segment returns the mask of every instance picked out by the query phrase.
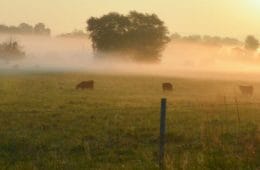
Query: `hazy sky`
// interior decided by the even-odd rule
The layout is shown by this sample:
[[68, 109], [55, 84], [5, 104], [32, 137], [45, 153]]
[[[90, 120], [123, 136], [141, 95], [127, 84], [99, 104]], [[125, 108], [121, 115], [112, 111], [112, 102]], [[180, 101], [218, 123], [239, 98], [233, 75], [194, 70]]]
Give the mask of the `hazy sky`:
[[243, 38], [248, 34], [253, 34], [260, 38], [260, 0], [0, 0], [0, 24], [15, 25], [24, 22], [34, 24], [39, 21], [43, 22], [52, 29], [53, 34], [57, 34], [63, 32], [69, 32], [75, 29], [84, 29], [86, 25], [85, 21], [91, 16], [99, 16], [108, 12], [114, 11], [122, 13], [126, 13], [131, 10], [136, 10], [142, 12], [152, 12], [157, 14], [162, 19], [163, 19], [171, 32], [178, 32], [182, 34], [203, 34], [227, 36], [233, 36], [239, 38]]

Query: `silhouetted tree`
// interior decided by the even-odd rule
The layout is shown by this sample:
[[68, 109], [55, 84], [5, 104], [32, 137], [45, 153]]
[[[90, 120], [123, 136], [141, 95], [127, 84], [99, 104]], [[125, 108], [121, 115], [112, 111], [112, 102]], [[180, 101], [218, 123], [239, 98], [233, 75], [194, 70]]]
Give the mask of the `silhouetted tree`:
[[[167, 28], [164, 26], [164, 22], [159, 19], [156, 14], [144, 14], [133, 11], [126, 15], [122, 15], [114, 12], [103, 16], [99, 18], [91, 17], [87, 22], [88, 26], [87, 29], [90, 33], [90, 37], [93, 45], [93, 49], [98, 53], [117, 52], [115, 53], [127, 54], [131, 58], [138, 61], [150, 61], [152, 62], [159, 61], [161, 53], [165, 46], [169, 42], [168, 32]], [[125, 55], [121, 55], [122, 57]]]
[[0, 25], [0, 33], [4, 33], [8, 32], [8, 28], [9, 30], [8, 26], [4, 25]]
[[19, 31], [18, 27], [12, 26], [9, 27], [9, 32], [12, 33], [19, 33]]
[[48, 27], [47, 29], [43, 23], [40, 23], [36, 24], [33, 28], [33, 26], [26, 23], [22, 23], [18, 26], [12, 26], [0, 25], [0, 33], [13, 34], [28, 34], [45, 35], [50, 35], [51, 31]]
[[26, 23], [21, 23], [18, 27], [18, 28], [20, 32], [20, 33], [27, 34], [32, 34], [34, 29], [32, 28], [34, 27]]
[[35, 25], [34, 29], [34, 33], [41, 35], [50, 35], [50, 31], [51, 32], [49, 28], [45, 28], [47, 27], [42, 23], [39, 23]]
[[25, 57], [25, 53], [22, 49], [22, 48], [18, 43], [17, 41], [9, 40], [11, 41], [4, 42], [1, 44], [0, 45], [0, 59], [8, 61], [9, 60], [21, 59], [21, 58]]
[[259, 42], [254, 36], [251, 35], [247, 36], [247, 37], [245, 41], [245, 48], [249, 50], [254, 50], [258, 49], [259, 45]]

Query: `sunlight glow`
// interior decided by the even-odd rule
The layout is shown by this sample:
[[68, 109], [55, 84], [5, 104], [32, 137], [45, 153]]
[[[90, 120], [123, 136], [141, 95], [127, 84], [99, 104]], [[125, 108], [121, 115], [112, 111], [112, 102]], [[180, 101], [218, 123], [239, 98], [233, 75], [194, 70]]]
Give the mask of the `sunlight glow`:
[[256, 8], [259, 9], [260, 9], [260, 0], [249, 0], [249, 2], [251, 6]]

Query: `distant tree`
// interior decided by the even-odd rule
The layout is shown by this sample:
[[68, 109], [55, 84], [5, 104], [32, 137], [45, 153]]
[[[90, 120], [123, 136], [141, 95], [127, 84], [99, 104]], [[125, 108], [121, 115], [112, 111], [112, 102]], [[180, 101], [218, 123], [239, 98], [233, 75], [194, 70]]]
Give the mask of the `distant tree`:
[[8, 32], [8, 28], [9, 30], [8, 26], [4, 25], [0, 25], [0, 33], [4, 33]]
[[10, 33], [16, 33], [14, 34], [19, 33], [19, 31], [18, 27], [14, 26], [11, 26], [8, 28]]
[[201, 40], [202, 40], [200, 35], [192, 35], [184, 37], [183, 36], [183, 40], [191, 42], [201, 42]]
[[42, 23], [39, 23], [35, 25], [34, 29], [34, 33], [40, 35], [50, 35], [51, 32], [49, 28], [45, 28], [47, 27]]
[[213, 45], [217, 46], [222, 45], [222, 38], [218, 36], [211, 36], [205, 35], [203, 38], [203, 42], [204, 44]]
[[180, 34], [176, 33], [175, 33], [170, 36], [171, 40], [176, 41], [183, 39], [182, 38]]
[[88, 38], [88, 34], [81, 30], [74, 30], [73, 32], [69, 33], [62, 34], [57, 37], [68, 38]]
[[27, 34], [32, 34], [33, 32], [33, 26], [30, 25], [26, 23], [21, 23], [18, 27], [18, 28], [20, 32], [20, 33]]
[[21, 23], [20, 25], [16, 26], [12, 26], [0, 25], [0, 33], [11, 34], [28, 34], [45, 35], [50, 35], [51, 31], [48, 27], [47, 29], [43, 23], [39, 23], [35, 25], [35, 27], [26, 23]]
[[228, 45], [236, 45], [240, 44], [240, 41], [234, 38], [226, 37], [222, 39], [222, 43]]
[[247, 36], [247, 37], [245, 41], [245, 48], [249, 50], [254, 50], [258, 49], [259, 45], [259, 42], [254, 36], [251, 35]]
[[25, 57], [25, 53], [22, 49], [22, 48], [18, 43], [17, 41], [11, 40], [10, 41], [4, 42], [1, 44], [0, 45], [0, 59], [8, 61], [9, 60], [13, 60], [20, 59], [24, 57]]
[[176, 41], [189, 42], [194, 43], [198, 43], [206, 45], [220, 46], [221, 45], [237, 45], [241, 43], [240, 41], [234, 38], [227, 37], [223, 38], [218, 36], [211, 36], [207, 35], [203, 36], [199, 35], [195, 35], [181, 36], [180, 34], [176, 33], [175, 33], [171, 35], [171, 40]]
[[[132, 59], [139, 61], [146, 61], [155, 62], [160, 60], [161, 54], [162, 51], [169, 40], [167, 28], [164, 26], [164, 22], [159, 19], [156, 14], [144, 14], [133, 11], [126, 15], [122, 15], [118, 13], [113, 12], [103, 16], [99, 18], [91, 17], [87, 22], [88, 26], [87, 29], [90, 33], [90, 37], [92, 41], [93, 48], [96, 53], [107, 53], [111, 52], [114, 53], [127, 54]], [[123, 57], [124, 55], [120, 55]]]

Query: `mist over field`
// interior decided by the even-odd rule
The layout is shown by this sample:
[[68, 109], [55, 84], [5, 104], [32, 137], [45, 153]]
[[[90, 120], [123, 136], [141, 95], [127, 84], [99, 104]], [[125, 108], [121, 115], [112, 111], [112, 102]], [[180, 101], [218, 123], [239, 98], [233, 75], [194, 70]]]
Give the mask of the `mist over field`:
[[149, 0], [115, 1], [102, 0], [92, 1], [76, 0], [72, 1], [0, 0], [0, 169], [30, 170], [35, 169], [47, 170], [68, 169], [108, 170], [112, 169], [161, 170], [260, 170], [260, 32], [260, 24], [259, 20], [260, 0], [230, 0], [206, 1], [188, 0], [184, 1], [166, 0]]
[[228, 45], [224, 45], [220, 46], [200, 44], [191, 42], [178, 42], [170, 41], [164, 51], [160, 63], [153, 64], [137, 63], [136, 62], [120, 60], [120, 56], [115, 58], [102, 59], [95, 59], [91, 45], [91, 41], [85, 38], [70, 38], [52, 37], [36, 36], [14, 35], [0, 35], [0, 43], [10, 39], [17, 40], [22, 46], [27, 55], [24, 59], [9, 61], [0, 60], [0, 70], [20, 72], [25, 71], [76, 71], [100, 73], [113, 74], [131, 74], [150, 75], [173, 76], [219, 78], [230, 78], [230, 74], [234, 78], [244, 79], [245, 78], [250, 79], [257, 75], [260, 70], [257, 65], [260, 63], [260, 57], [259, 52], [252, 52], [244, 50], [243, 44], [234, 46]]

